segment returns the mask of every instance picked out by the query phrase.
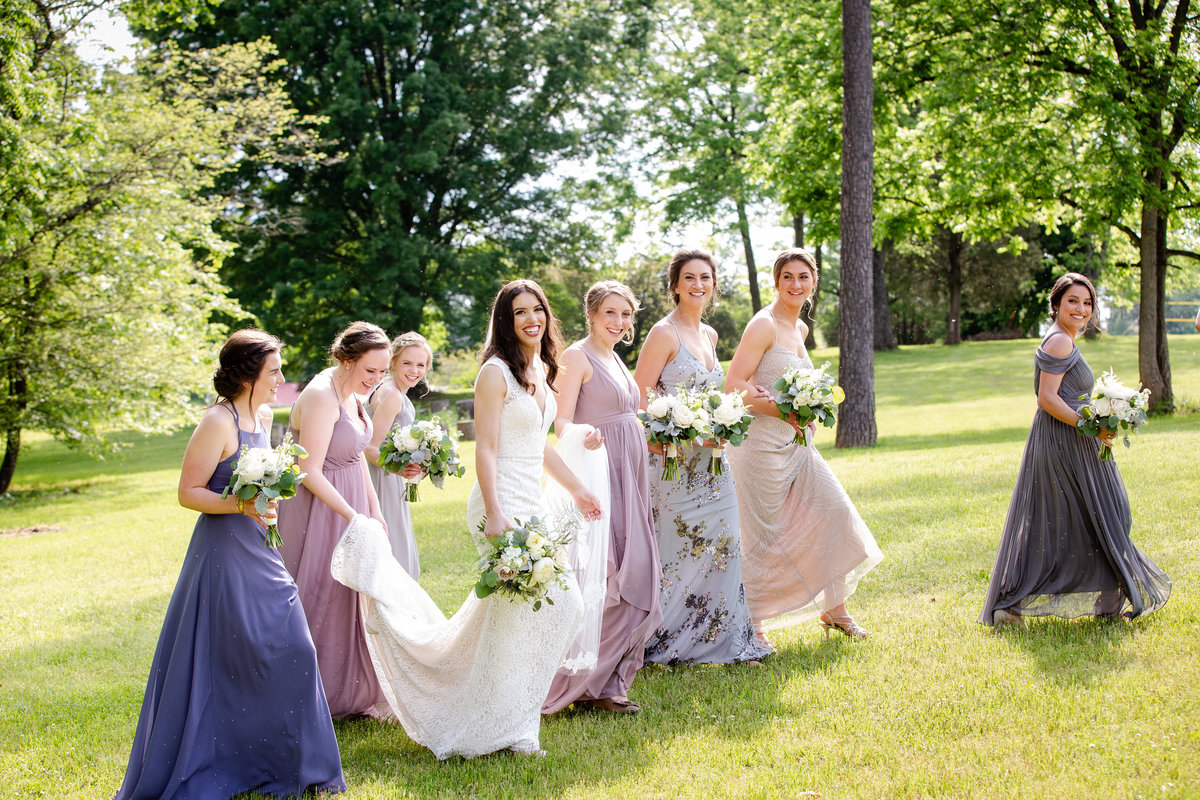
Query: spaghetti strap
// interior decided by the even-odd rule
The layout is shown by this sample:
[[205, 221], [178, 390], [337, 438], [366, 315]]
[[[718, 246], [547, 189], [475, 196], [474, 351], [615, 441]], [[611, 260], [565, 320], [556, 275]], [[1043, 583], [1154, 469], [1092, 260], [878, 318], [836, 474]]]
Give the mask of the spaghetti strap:
[[677, 339], [677, 343], [680, 347], [684, 347], [682, 340], [677, 327], [672, 319], [667, 315], [667, 321], [671, 324], [674, 331]]
[[231, 402], [228, 406], [222, 403], [218, 406], [224, 408], [231, 413], [235, 421], [235, 425], [236, 425], [240, 428], [240, 423], [239, 416], [235, 408]]

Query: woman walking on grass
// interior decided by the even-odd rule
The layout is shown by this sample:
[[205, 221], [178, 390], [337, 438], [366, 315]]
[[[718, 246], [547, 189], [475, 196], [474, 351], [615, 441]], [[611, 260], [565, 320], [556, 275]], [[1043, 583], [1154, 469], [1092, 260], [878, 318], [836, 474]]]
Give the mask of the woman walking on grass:
[[808, 326], [798, 317], [817, 286], [818, 272], [813, 255], [800, 248], [780, 252], [772, 266], [777, 298], [750, 320], [732, 359], [726, 384], [728, 391], [747, 391], [746, 403], [756, 416], [747, 440], [731, 452], [730, 461], [738, 490], [744, 559], [743, 573], [749, 605], [761, 638], [765, 643], [767, 630], [790, 626], [817, 617], [827, 634], [833, 629], [856, 639], [870, 635], [849, 614], [844, 605], [862, 577], [884, 558], [873, 537], [841, 485], [810, 439], [807, 445], [793, 443], [795, 434], [805, 427], [794, 418], [782, 419], [774, 400], [754, 395], [754, 387], [770, 387], [790, 367], [813, 368], [804, 344]]
[[[708, 472], [709, 448], [695, 445], [682, 451], [680, 477], [677, 481], [662, 480], [662, 446], [650, 446], [650, 486], [655, 527], [662, 564], [662, 622], [647, 645], [645, 661], [661, 664], [754, 662], [771, 652], [756, 639], [743, 587], [743, 560], [738, 517], [738, 495], [729, 470], [715, 476]], [[717, 332], [702, 319], [717, 290], [716, 262], [712, 255], [701, 249], [682, 249], [674, 254], [668, 269], [667, 289], [676, 308], [652, 327], [639, 354], [635, 375], [643, 408], [647, 402], [647, 390], [667, 395], [680, 386], [690, 389], [720, 388], [725, 374], [716, 353]]]
[[1094, 319], [1096, 291], [1087, 277], [1070, 272], [1057, 280], [1050, 294], [1050, 329], [1035, 352], [1034, 386], [1038, 404], [1018, 474], [980, 623], [991, 625], [1021, 621], [1024, 616], [1053, 615], [1066, 618], [1085, 616], [1135, 618], [1165, 605], [1172, 587], [1166, 575], [1131, 543], [1130, 532], [1132, 520], [1127, 493], [1115, 462], [1098, 459], [1100, 445], [1111, 444], [1114, 435], [1083, 436], [1077, 428], [1079, 409], [1094, 386], [1093, 373], [1073, 341]]
[[605, 445], [609, 476], [609, 545], [607, 555], [607, 595], [604, 602], [597, 666], [593, 671], [578, 676], [561, 672], [555, 677], [542, 710], [552, 714], [570, 705], [621, 714], [636, 714], [641, 708], [628, 699], [628, 691], [643, 662], [644, 646], [662, 619], [659, 597], [660, 562], [651, 514], [644, 433], [637, 415], [639, 391], [633, 377], [614, 351], [616, 344], [631, 337], [638, 303], [630, 288], [615, 281], [600, 281], [588, 290], [584, 303], [589, 335], [565, 350], [557, 386], [556, 431], [561, 438], [573, 424], [587, 429], [583, 446], [593, 449]]
[[330, 557], [347, 523], [357, 514], [364, 514], [382, 522], [382, 516], [363, 453], [372, 438], [372, 424], [361, 400], [384, 378], [389, 362], [389, 341], [381, 328], [366, 322], [354, 322], [338, 335], [330, 349], [336, 365], [318, 374], [302, 391], [291, 411], [288, 429], [309, 455], [304, 465], [308, 475], [294, 498], [283, 505], [280, 515], [281, 555], [298, 586], [317, 651], [322, 680], [334, 718], [372, 716], [384, 699], [364, 638], [363, 621], [355, 593], [333, 580], [330, 574]]
[[372, 418], [373, 432], [365, 452], [372, 482], [376, 492], [395, 558], [414, 579], [420, 578], [419, 556], [406, 495], [406, 479], [419, 479], [424, 472], [418, 465], [411, 464], [399, 475], [377, 466], [380, 444], [395, 424], [410, 425], [415, 421], [415, 408], [406, 394], [426, 376], [432, 361], [432, 351], [424, 337], [414, 331], [399, 335], [392, 343], [389, 376], [370, 394], [369, 411]]
[[178, 490], [180, 505], [201, 512], [163, 623], [124, 781], [115, 800], [198, 798], [221, 800], [252, 791], [275, 797], [345, 790], [338, 747], [317, 668], [316, 655], [297, 589], [277, 552], [264, 546], [265, 528], [274, 522], [274, 504], [265, 518], [233, 496], [222, 497], [241, 447], [266, 448], [272, 416], [268, 403], [283, 382], [279, 340], [259, 330], [244, 330], [233, 334], [222, 347], [213, 380], [219, 401], [206, 410], [185, 451]]

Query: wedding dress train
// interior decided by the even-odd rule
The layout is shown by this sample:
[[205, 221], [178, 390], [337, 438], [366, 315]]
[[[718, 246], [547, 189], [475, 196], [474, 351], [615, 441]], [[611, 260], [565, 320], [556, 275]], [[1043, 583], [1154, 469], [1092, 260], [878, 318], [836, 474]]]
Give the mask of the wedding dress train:
[[[561, 667], [574, 672], [596, 664], [595, 637], [579, 636], [585, 601], [574, 575], [568, 575], [566, 588], [554, 587], [540, 609], [495, 593], [480, 600], [472, 591], [449, 620], [394, 558], [386, 533], [377, 522], [360, 515], [350, 523], [331, 557], [332, 577], [360, 593], [368, 647], [389, 707], [410, 737], [443, 759], [454, 755], [472, 757], [507, 749], [530, 752], [539, 750], [540, 710], [555, 674]], [[503, 511], [510, 521], [538, 516], [554, 528], [577, 524], [578, 514], [560, 498], [547, 503], [542, 492], [542, 456], [547, 428], [556, 411], [552, 393], [543, 411], [504, 368], [509, 388], [501, 418], [496, 480]], [[585, 568], [591, 552], [607, 553], [606, 519], [585, 529], [573, 549]], [[481, 553], [487, 548], [478, 527], [483, 505], [477, 484], [468, 503], [468, 527]], [[603, 595], [605, 558], [599, 558], [600, 577], [585, 569], [588, 596]], [[603, 451], [591, 451], [583, 457], [593, 464], [607, 464]], [[590, 479], [607, 480], [607, 466], [589, 470]], [[598, 632], [599, 613], [586, 630]]]

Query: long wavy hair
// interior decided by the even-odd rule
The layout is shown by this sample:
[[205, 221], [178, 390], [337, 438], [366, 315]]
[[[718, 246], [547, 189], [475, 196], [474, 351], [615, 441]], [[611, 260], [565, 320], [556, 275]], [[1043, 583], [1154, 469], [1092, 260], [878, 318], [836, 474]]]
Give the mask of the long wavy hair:
[[554, 315], [543, 290], [536, 282], [526, 279], [518, 279], [508, 283], [501, 288], [493, 302], [485, 344], [480, 359], [482, 363], [495, 356], [504, 361], [522, 388], [529, 393], [533, 393], [534, 387], [525, 377], [525, 370], [528, 364], [516, 334], [513, 302], [518, 295], [525, 293], [533, 294], [545, 311], [546, 321], [539, 355], [546, 368], [546, 383], [552, 391], [558, 370], [557, 357], [562, 348], [563, 341], [559, 322]]

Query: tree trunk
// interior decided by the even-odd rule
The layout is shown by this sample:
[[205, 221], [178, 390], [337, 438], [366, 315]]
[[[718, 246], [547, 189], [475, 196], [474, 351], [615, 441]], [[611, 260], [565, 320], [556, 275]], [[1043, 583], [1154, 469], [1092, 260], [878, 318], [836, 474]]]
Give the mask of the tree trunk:
[[3, 459], [0, 463], [0, 496], [8, 491], [14, 476], [20, 448], [21, 428], [15, 424], [6, 431], [5, 442], [5, 451]]
[[874, 340], [872, 243], [873, 175], [873, 89], [871, 11], [870, 0], [844, 0], [842, 13], [843, 33], [843, 108], [841, 236], [842, 240], [839, 297], [839, 381], [847, 397], [840, 410], [836, 438], [837, 447], [871, 446], [875, 444], [877, 437], [873, 380], [873, 344]]
[[949, 297], [949, 303], [948, 326], [946, 338], [946, 344], [956, 344], [961, 343], [962, 284], [963, 283], [961, 258], [963, 247], [963, 240], [961, 234], [957, 232], [951, 232], [947, 251], [948, 263], [947, 285]]
[[[808, 332], [805, 338], [805, 348], [810, 352], [817, 346], [815, 338], [816, 316], [820, 293], [820, 283], [819, 279], [809, 300], [807, 315]], [[822, 264], [822, 247], [818, 246], [813, 249], [819, 277]]]
[[1143, 386], [1151, 391], [1150, 407], [1153, 412], [1166, 412], [1173, 408], [1173, 401], [1165, 327], [1165, 242], [1166, 226], [1164, 216], [1154, 203], [1153, 196], [1161, 190], [1163, 179], [1161, 168], [1154, 168], [1145, 177], [1146, 195], [1143, 199], [1140, 228], [1140, 297], [1138, 343], [1139, 377]]
[[25, 366], [19, 358], [14, 363], [10, 363], [8, 370], [8, 394], [3, 411], [3, 421], [5, 437], [5, 450], [3, 459], [0, 463], [0, 496], [8, 491], [14, 476], [20, 449], [21, 428], [23, 415], [27, 407], [27, 397], [28, 387]]
[[793, 215], [793, 230], [794, 238], [793, 247], [801, 248], [805, 246], [804, 226], [804, 217], [803, 213]]
[[873, 252], [872, 262], [873, 272], [873, 279], [874, 340], [873, 345], [875, 351], [882, 351], [896, 349], [897, 345], [895, 333], [891, 318], [886, 283], [884, 265], [884, 248], [876, 248]]
[[750, 295], [753, 313], [757, 313], [762, 307], [757, 277], [757, 273], [745, 203], [740, 197], [737, 201], [738, 225], [743, 245], [747, 269]]

